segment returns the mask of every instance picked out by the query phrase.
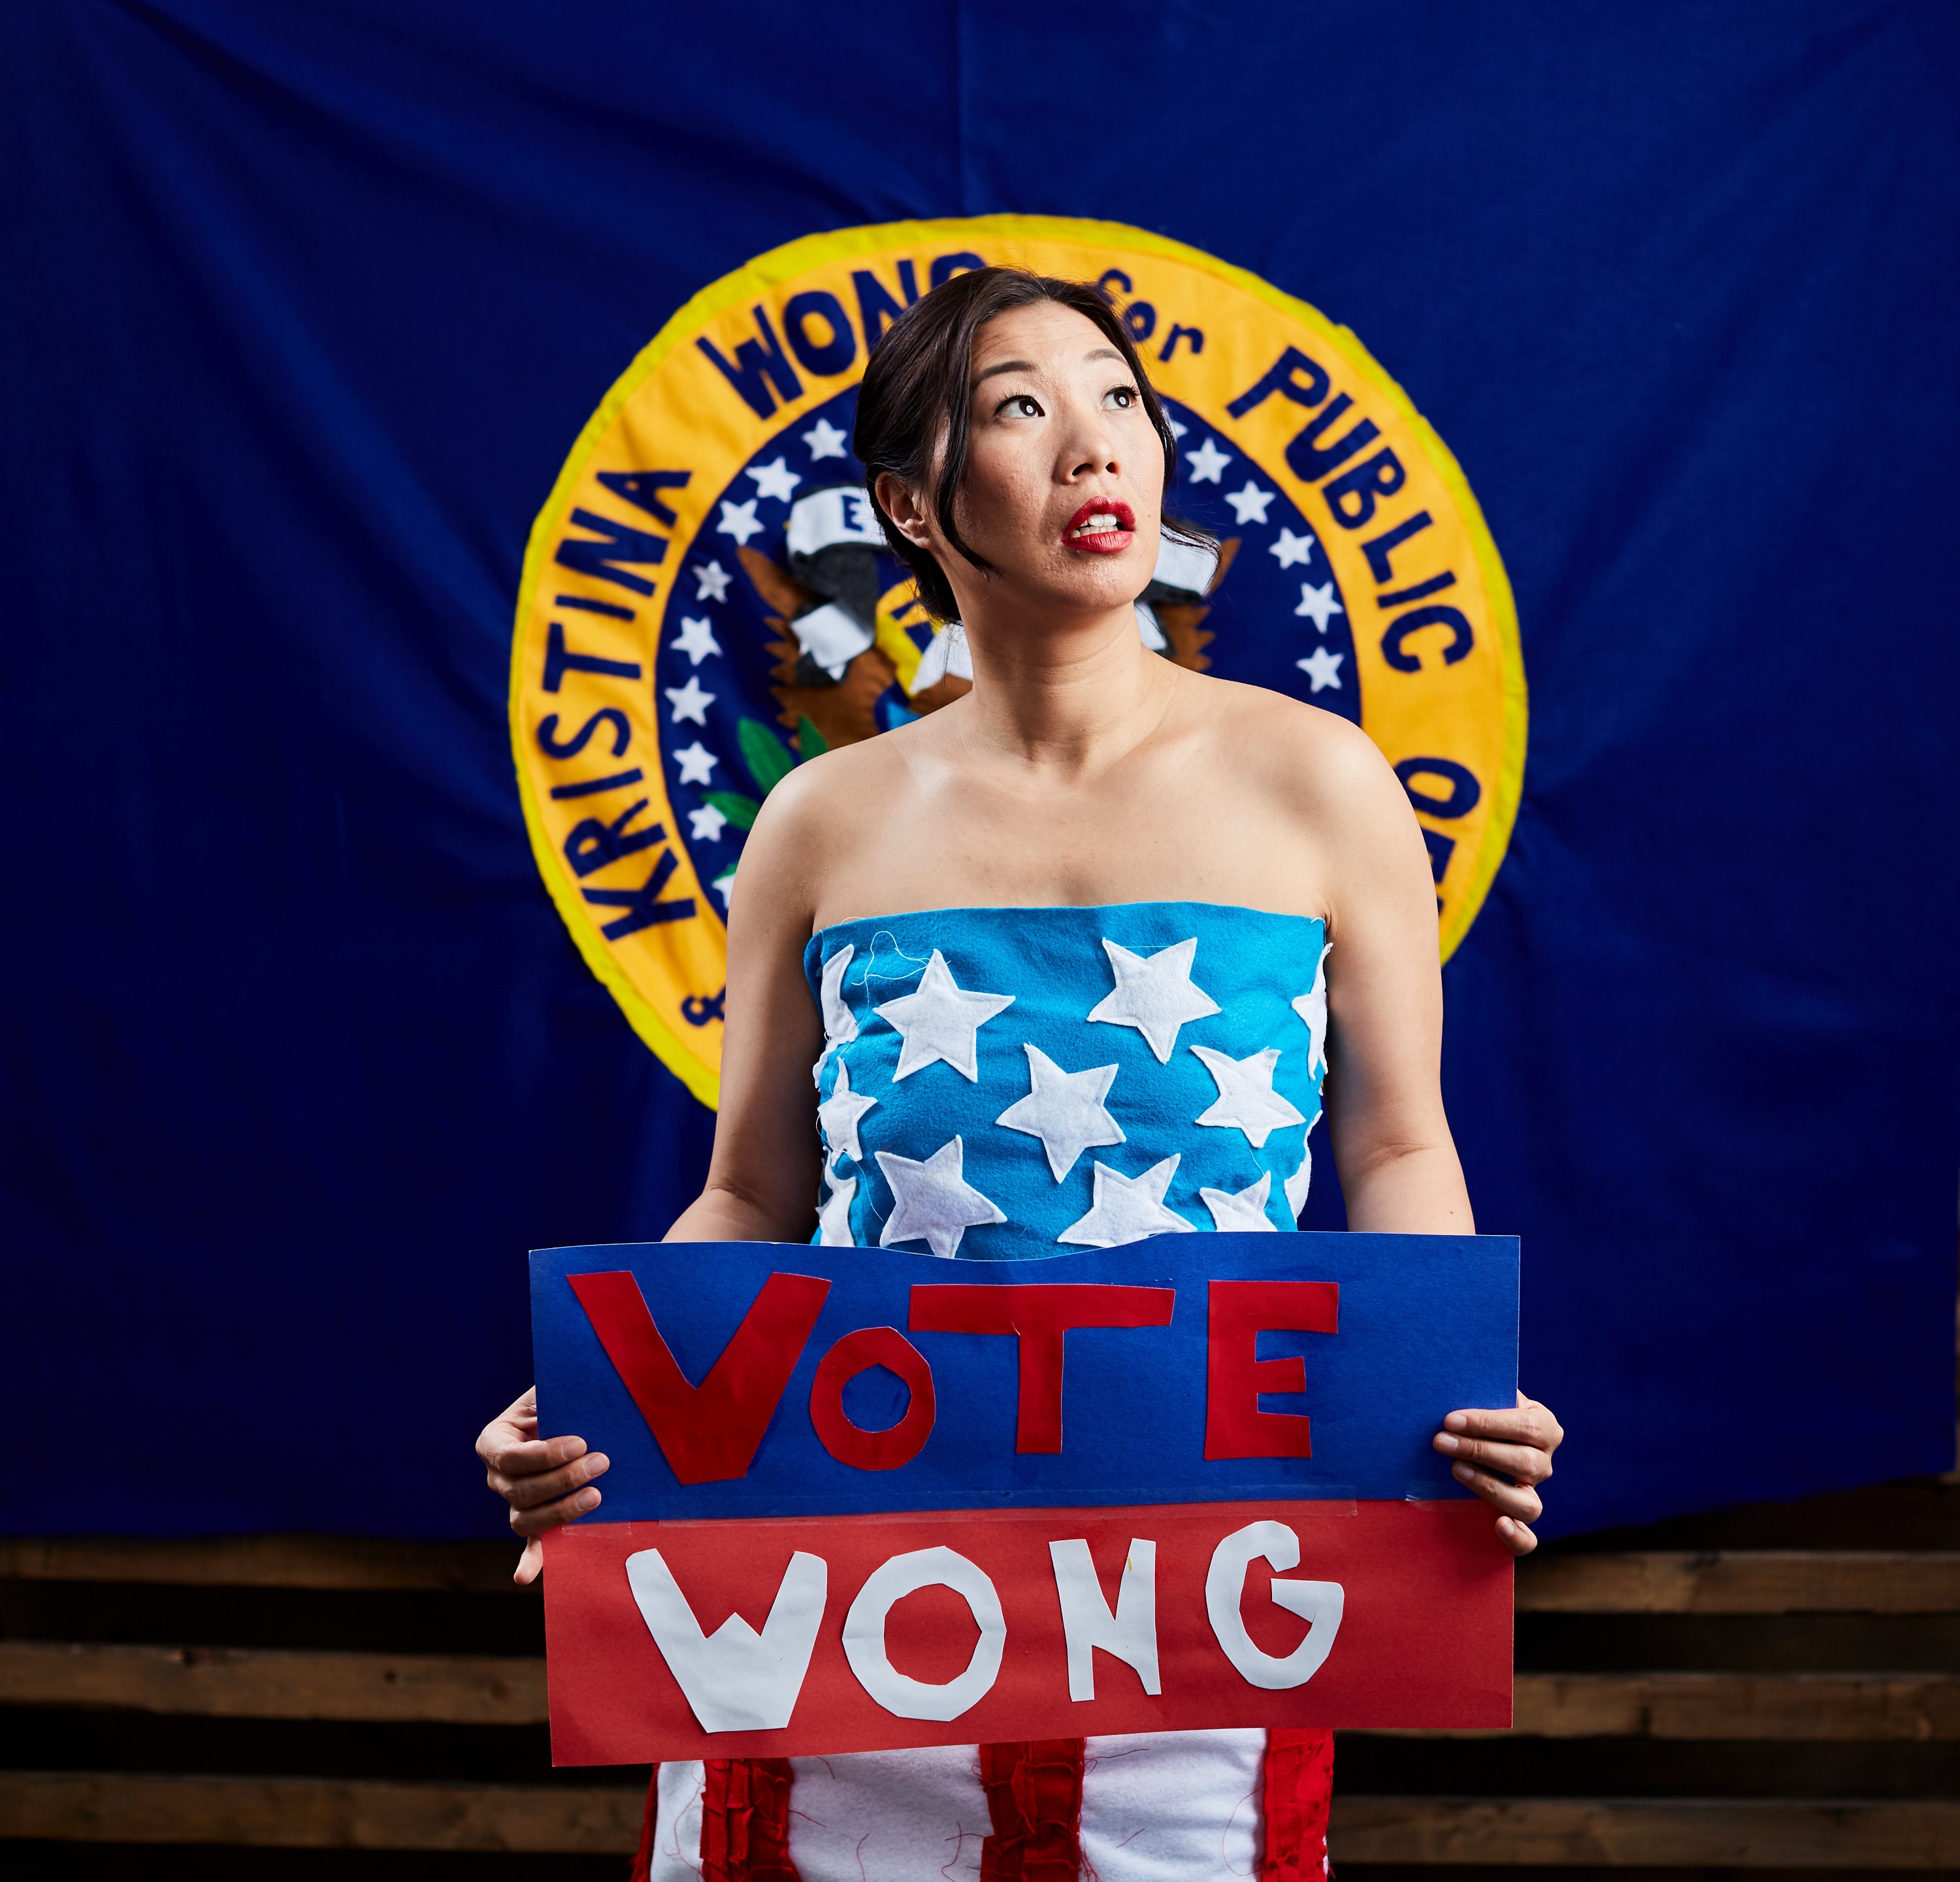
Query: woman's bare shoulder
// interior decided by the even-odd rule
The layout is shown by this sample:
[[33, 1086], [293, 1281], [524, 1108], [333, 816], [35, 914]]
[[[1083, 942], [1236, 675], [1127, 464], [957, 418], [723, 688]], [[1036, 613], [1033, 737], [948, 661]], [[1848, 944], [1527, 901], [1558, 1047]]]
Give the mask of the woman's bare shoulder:
[[1247, 788], [1277, 795], [1316, 817], [1341, 804], [1401, 800], [1401, 790], [1378, 747], [1360, 727], [1339, 715], [1263, 687], [1205, 677], [1199, 701], [1219, 758]]
[[857, 842], [868, 806], [886, 804], [902, 784], [908, 764], [901, 746], [909, 726], [854, 744], [838, 746], [797, 764], [768, 794], [755, 826], [754, 836], [769, 849], [792, 852], [819, 868], [827, 856]]

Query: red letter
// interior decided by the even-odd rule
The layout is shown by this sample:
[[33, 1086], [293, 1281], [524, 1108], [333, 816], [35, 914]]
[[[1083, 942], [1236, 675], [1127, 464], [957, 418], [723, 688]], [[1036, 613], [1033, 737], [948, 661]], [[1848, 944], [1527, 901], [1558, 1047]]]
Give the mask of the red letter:
[[[809, 1403], [812, 1424], [826, 1451], [839, 1462], [860, 1470], [882, 1470], [899, 1467], [912, 1460], [928, 1440], [936, 1417], [936, 1403], [931, 1373], [925, 1358], [894, 1327], [861, 1328], [842, 1337], [826, 1353], [816, 1369]], [[860, 1372], [883, 1366], [907, 1386], [910, 1398], [905, 1414], [895, 1425], [883, 1430], [867, 1431], [851, 1420], [841, 1403], [844, 1389]]]
[[911, 1330], [1019, 1336], [1019, 1393], [1017, 1451], [1020, 1453], [1059, 1453], [1062, 1448], [1062, 1394], [1064, 1335], [1070, 1330], [1087, 1327], [1122, 1328], [1167, 1326], [1171, 1321], [1175, 1296], [1172, 1288], [1081, 1283], [1023, 1285], [918, 1285], [911, 1289]]
[[633, 1275], [621, 1271], [567, 1277], [609, 1359], [625, 1385], [679, 1482], [689, 1486], [740, 1477], [746, 1473], [830, 1290], [828, 1280], [784, 1273], [771, 1274], [741, 1323], [698, 1388], [688, 1382], [653, 1320]]
[[1325, 1282], [1214, 1281], [1209, 1285], [1208, 1406], [1204, 1456], [1208, 1460], [1311, 1456], [1309, 1418], [1303, 1414], [1265, 1412], [1258, 1408], [1262, 1393], [1303, 1393], [1306, 1389], [1305, 1361], [1300, 1355], [1263, 1361], [1256, 1358], [1257, 1336], [1264, 1330], [1336, 1333], [1339, 1285]]

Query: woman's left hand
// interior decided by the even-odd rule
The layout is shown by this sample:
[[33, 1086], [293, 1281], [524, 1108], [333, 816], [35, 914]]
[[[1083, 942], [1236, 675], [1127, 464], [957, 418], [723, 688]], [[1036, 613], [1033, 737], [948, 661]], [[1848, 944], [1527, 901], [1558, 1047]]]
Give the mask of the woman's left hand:
[[1500, 1513], [1495, 1527], [1499, 1541], [1514, 1556], [1526, 1556], [1537, 1546], [1537, 1539], [1528, 1526], [1543, 1511], [1536, 1488], [1552, 1475], [1551, 1456], [1565, 1435], [1558, 1421], [1545, 1406], [1519, 1392], [1515, 1409], [1454, 1411], [1444, 1419], [1444, 1428], [1432, 1440], [1435, 1450], [1453, 1459], [1452, 1475]]

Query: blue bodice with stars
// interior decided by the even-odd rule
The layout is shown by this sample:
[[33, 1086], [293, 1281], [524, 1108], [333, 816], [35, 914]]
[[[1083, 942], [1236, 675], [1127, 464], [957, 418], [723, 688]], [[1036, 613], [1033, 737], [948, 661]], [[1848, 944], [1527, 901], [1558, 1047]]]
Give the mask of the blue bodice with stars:
[[1306, 1198], [1325, 1061], [1325, 928], [1319, 919], [1181, 901], [1106, 906], [938, 909], [854, 921], [820, 930], [806, 949], [805, 969], [822, 1014], [826, 1045], [815, 1069], [824, 1163], [818, 1240], [981, 1259], [1025, 1259], [1183, 1231], [1290, 1229]]

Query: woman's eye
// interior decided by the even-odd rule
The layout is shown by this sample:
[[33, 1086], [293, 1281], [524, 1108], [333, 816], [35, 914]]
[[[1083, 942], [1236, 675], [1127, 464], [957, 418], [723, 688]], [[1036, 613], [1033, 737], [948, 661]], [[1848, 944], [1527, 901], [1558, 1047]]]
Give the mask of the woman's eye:
[[1134, 387], [1120, 387], [1112, 390], [1107, 396], [1106, 403], [1115, 409], [1126, 410], [1134, 408], [1139, 402], [1139, 396]]
[[1031, 419], [1042, 416], [1042, 410], [1037, 400], [1030, 396], [1020, 395], [1008, 400], [1009, 409], [1013, 416]]

